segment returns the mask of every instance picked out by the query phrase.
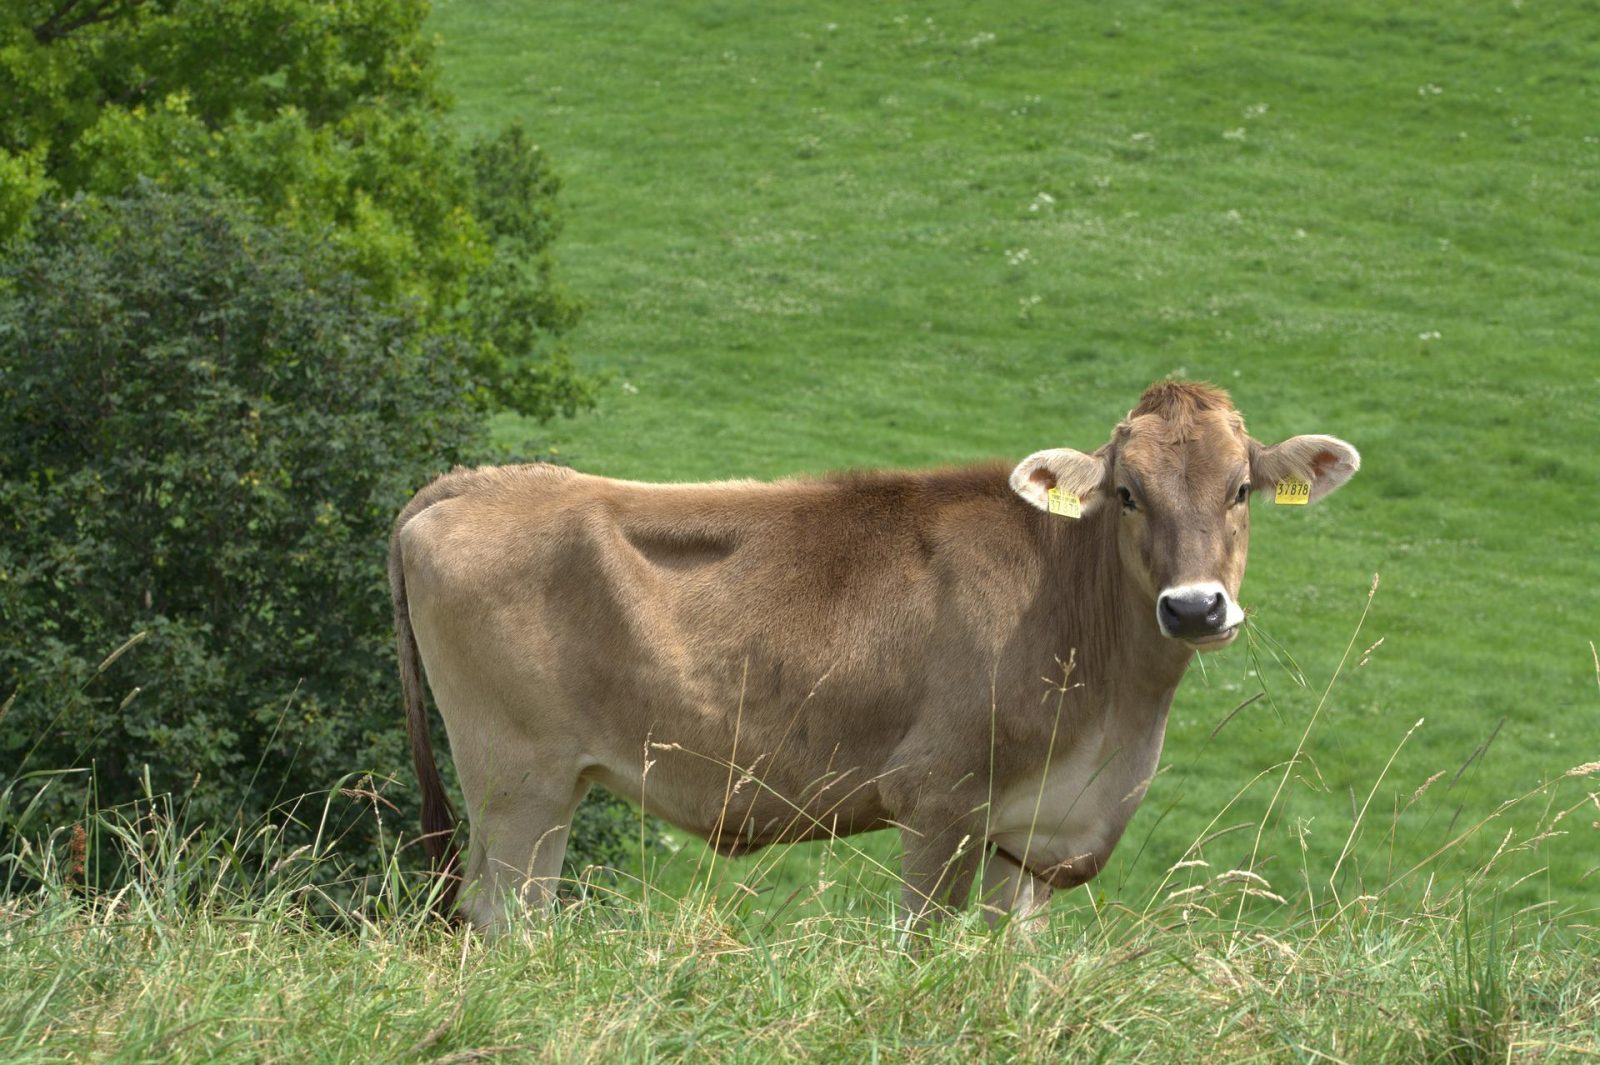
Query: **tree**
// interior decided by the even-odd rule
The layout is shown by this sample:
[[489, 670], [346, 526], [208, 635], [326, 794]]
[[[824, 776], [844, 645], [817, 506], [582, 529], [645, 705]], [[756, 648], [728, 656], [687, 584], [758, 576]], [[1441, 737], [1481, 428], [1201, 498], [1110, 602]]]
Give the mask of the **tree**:
[[443, 120], [448, 108], [423, 28], [429, 5], [425, 0], [15, 0], [0, 13], [0, 239], [22, 232], [33, 203], [82, 193], [115, 197], [142, 179], [171, 190], [203, 191], [243, 201], [260, 220], [329, 242], [380, 303], [410, 302], [426, 329], [461, 336], [472, 371], [471, 396], [481, 410], [509, 408], [539, 419], [591, 404], [592, 384], [575, 371], [559, 340], [577, 319], [578, 307], [555, 280], [548, 248], [557, 231], [551, 206], [559, 186], [538, 148], [517, 128], [475, 145], [463, 145]]

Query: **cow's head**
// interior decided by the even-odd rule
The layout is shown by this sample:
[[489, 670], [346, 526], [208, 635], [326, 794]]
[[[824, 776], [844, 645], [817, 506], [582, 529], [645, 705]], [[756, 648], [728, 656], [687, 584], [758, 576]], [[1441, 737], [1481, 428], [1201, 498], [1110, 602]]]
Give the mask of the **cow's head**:
[[1299, 481], [1309, 485], [1308, 502], [1315, 503], [1347, 481], [1359, 467], [1358, 451], [1343, 440], [1323, 435], [1296, 436], [1268, 448], [1251, 439], [1226, 393], [1208, 385], [1169, 381], [1153, 384], [1106, 444], [1091, 454], [1063, 448], [1037, 452], [1018, 465], [1011, 475], [1011, 487], [1030, 504], [1049, 511], [1052, 490], [1079, 497], [1082, 521], [1113, 522], [1123, 569], [1151, 603], [1160, 633], [1200, 649], [1214, 649], [1232, 642], [1245, 615], [1236, 600], [1245, 569], [1249, 531], [1249, 496], [1255, 491], [1273, 492], [1276, 482]]

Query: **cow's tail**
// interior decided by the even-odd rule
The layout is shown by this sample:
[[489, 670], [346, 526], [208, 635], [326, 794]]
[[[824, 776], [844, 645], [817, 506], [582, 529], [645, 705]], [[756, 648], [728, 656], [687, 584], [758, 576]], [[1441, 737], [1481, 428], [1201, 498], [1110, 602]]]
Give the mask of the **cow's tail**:
[[422, 490], [400, 514], [394, 526], [389, 548], [388, 569], [393, 604], [400, 678], [413, 763], [421, 794], [422, 840], [433, 871], [445, 881], [435, 903], [439, 914], [453, 918], [459, 882], [459, 849], [455, 842], [456, 816], [442, 783], [433, 751], [420, 656], [410, 616], [400, 539], [402, 529], [416, 514], [438, 500], [454, 494], [453, 475], [445, 475]]

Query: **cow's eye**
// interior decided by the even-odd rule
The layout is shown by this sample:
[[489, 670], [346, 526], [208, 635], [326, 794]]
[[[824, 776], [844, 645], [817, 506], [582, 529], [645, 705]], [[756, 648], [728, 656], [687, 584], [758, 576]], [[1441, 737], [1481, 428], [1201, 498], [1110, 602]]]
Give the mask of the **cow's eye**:
[[1235, 504], [1244, 504], [1248, 499], [1251, 488], [1250, 483], [1246, 482], [1241, 484], [1237, 492], [1235, 500]]
[[1131, 512], [1137, 509], [1137, 507], [1130, 490], [1127, 487], [1123, 486], [1117, 489], [1124, 511]]

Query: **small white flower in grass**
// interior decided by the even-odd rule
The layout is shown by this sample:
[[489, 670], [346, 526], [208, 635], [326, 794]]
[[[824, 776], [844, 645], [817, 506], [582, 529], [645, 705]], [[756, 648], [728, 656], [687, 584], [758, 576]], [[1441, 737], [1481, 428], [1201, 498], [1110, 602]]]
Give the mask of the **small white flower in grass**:
[[1004, 254], [1008, 265], [1014, 267], [1020, 266], [1032, 260], [1032, 252], [1027, 248], [1021, 248], [1019, 249], [1007, 249]]
[[1247, 135], [1247, 131], [1243, 126], [1237, 128], [1223, 131], [1222, 136], [1224, 140], [1235, 142], [1241, 142], [1245, 140]]
[[1010, 114], [1014, 117], [1020, 117], [1032, 113], [1042, 102], [1042, 96], [1034, 94], [1024, 96], [1022, 105], [1011, 109]]
[[977, 34], [968, 40], [967, 44], [969, 48], [979, 48], [993, 43], [997, 40], [997, 36], [992, 32], [985, 31]]
[[623, 392], [630, 395], [638, 394], [639, 388], [629, 381], [623, 380], [620, 386]]
[[1243, 113], [1246, 118], [1258, 118], [1266, 114], [1269, 109], [1269, 105], [1265, 103], [1258, 103], [1249, 106], [1244, 109]]
[[1436, 84], [1429, 83], [1418, 88], [1418, 95], [1424, 97], [1441, 95], [1444, 91], [1442, 87]]
[[1225, 215], [1226, 220], [1232, 223], [1238, 223], [1242, 222], [1242, 215], [1240, 211], [1236, 209], [1230, 209]]
[[1136, 132], [1129, 138], [1136, 143], [1143, 143], [1151, 141], [1154, 136], [1148, 132]]
[[1438, 330], [1431, 330], [1422, 332], [1418, 334], [1418, 339], [1425, 342], [1440, 339], [1442, 335]]

